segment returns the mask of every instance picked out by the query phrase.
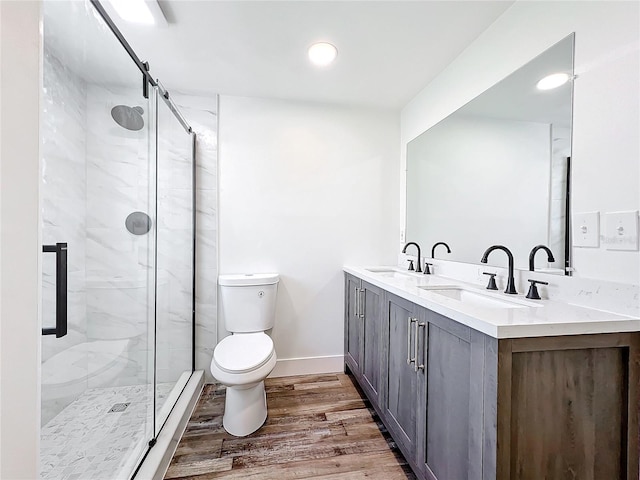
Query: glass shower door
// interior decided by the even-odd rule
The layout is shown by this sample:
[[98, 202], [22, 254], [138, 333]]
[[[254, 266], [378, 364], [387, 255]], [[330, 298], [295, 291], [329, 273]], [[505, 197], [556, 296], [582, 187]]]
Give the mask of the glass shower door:
[[156, 414], [155, 430], [157, 435], [192, 373], [193, 361], [194, 255], [194, 182], [193, 143], [192, 134], [184, 128], [160, 89], [156, 89], [157, 107], [157, 233], [157, 291], [156, 314]]
[[41, 478], [129, 478], [154, 435], [154, 366], [155, 239], [154, 232], [156, 199], [155, 170], [155, 103], [143, 97], [141, 72], [88, 0], [79, 2], [43, 2], [44, 41], [41, 135], [42, 306], [43, 328], [42, 335]]

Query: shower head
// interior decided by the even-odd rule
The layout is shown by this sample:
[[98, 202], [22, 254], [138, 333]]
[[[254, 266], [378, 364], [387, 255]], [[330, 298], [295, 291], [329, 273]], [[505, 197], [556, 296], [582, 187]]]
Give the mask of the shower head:
[[111, 115], [115, 122], [124, 128], [133, 131], [137, 131], [142, 129], [144, 125], [144, 121], [142, 117], [144, 110], [140, 106], [133, 107], [122, 105], [117, 105], [111, 109]]

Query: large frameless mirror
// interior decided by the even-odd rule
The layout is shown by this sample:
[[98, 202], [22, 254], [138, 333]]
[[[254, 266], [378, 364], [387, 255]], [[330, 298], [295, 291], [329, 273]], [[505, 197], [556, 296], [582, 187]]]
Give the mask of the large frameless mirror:
[[[442, 240], [451, 247], [451, 254], [442, 253], [442, 258], [469, 263], [479, 263], [483, 251], [490, 245], [503, 244], [510, 248], [516, 260], [516, 267], [526, 269], [529, 252], [534, 245], [545, 244], [552, 250], [556, 262], [547, 262], [547, 255], [538, 255], [536, 269], [564, 275], [571, 262], [568, 225], [571, 147], [574, 39], [573, 33], [410, 142], [407, 151], [407, 207], [406, 238], [428, 247]], [[540, 89], [537, 82], [553, 74], [562, 74], [565, 82], [551, 89]]]

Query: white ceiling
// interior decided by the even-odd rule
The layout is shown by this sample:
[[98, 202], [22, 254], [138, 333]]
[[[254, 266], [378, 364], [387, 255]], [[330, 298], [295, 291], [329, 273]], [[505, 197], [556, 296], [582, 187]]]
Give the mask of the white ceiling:
[[[401, 108], [441, 71], [511, 5], [514, 1], [293, 1], [213, 1], [165, 0], [160, 3], [169, 23], [167, 29], [126, 24], [118, 18], [113, 18], [140, 58], [150, 62], [152, 74], [160, 79], [169, 90], [197, 93], [265, 97], [397, 109]], [[308, 46], [317, 41], [327, 41], [336, 45], [340, 52], [334, 64], [324, 69], [313, 67], [305, 57]]]

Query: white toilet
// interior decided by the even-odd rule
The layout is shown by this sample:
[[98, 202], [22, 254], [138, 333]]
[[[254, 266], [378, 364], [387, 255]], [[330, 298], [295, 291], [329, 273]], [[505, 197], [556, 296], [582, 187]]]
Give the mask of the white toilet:
[[266, 398], [264, 380], [274, 368], [277, 360], [272, 340], [265, 332], [273, 327], [275, 319], [275, 311], [277, 287], [279, 280], [278, 274], [241, 274], [239, 275], [219, 275], [219, 281], [223, 315], [226, 329], [233, 334], [219, 342], [215, 349], [211, 365], [211, 372], [214, 378], [227, 387], [223, 425], [226, 431], [235, 436], [245, 436], [251, 434], [262, 426], [267, 416]]

